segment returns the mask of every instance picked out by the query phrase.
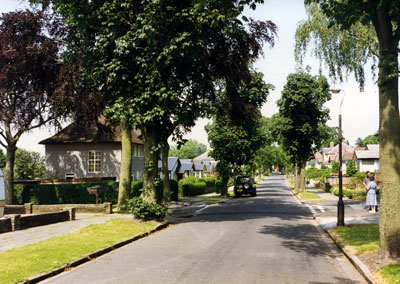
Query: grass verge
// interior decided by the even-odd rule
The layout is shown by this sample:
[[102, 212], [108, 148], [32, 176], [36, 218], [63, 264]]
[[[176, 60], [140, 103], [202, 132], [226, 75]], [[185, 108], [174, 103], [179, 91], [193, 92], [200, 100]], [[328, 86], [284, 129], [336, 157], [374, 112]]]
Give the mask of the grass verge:
[[370, 252], [377, 251], [379, 247], [379, 226], [376, 224], [358, 224], [354, 225], [350, 225], [343, 227], [336, 227], [329, 229], [329, 232], [339, 240], [346, 248], [355, 253], [358, 254], [365, 252]]
[[[367, 252], [372, 252], [377, 253], [379, 246], [379, 226], [376, 224], [358, 224], [356, 225], [351, 225], [344, 227], [337, 227], [329, 229], [329, 232], [348, 250], [357, 254], [361, 254]], [[400, 262], [391, 264], [384, 267], [379, 270], [379, 283], [397, 284], [400, 283]]]
[[310, 192], [303, 192], [299, 194], [299, 197], [302, 199], [320, 199], [320, 196], [317, 194]]
[[52, 270], [63, 265], [76, 260], [88, 254], [139, 234], [147, 232], [155, 228], [157, 224], [153, 222], [139, 223], [134, 223], [124, 219], [114, 219], [102, 224], [90, 225], [76, 232], [57, 237], [52, 238], [36, 243], [8, 250], [4, 252], [0, 253], [0, 284], [21, 282], [31, 276]]

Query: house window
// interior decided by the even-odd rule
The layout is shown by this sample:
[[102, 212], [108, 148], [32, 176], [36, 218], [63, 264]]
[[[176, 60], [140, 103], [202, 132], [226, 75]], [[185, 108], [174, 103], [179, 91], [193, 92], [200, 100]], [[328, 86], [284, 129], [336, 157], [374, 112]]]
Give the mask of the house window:
[[93, 151], [89, 151], [89, 172], [100, 172], [101, 164], [101, 152]]

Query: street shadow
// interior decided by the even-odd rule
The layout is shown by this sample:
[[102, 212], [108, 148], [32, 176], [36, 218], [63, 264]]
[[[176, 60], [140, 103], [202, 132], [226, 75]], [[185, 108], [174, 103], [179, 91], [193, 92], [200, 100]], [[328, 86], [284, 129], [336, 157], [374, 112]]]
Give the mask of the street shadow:
[[259, 231], [259, 233], [267, 235], [272, 235], [282, 239], [282, 246], [287, 248], [293, 251], [301, 253], [305, 253], [310, 256], [334, 256], [327, 247], [325, 243], [321, 239], [320, 232], [317, 231], [314, 225], [310, 224], [284, 224], [280, 225], [266, 225], [262, 227]]

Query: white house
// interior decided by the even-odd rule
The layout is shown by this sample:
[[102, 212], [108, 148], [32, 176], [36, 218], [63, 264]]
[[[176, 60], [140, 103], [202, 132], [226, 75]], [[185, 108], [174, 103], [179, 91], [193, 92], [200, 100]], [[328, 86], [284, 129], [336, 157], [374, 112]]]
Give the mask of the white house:
[[354, 159], [358, 169], [360, 172], [364, 172], [368, 171], [372, 172], [379, 171], [380, 167], [379, 160], [379, 144], [367, 144], [366, 149], [364, 150], [356, 150], [354, 154], [353, 159]]
[[[168, 157], [168, 165], [169, 179], [172, 180], [178, 180], [178, 177], [179, 169], [181, 165], [180, 161], [178, 157]], [[161, 180], [163, 178], [162, 169], [162, 162], [160, 159], [158, 162], [159, 176]]]

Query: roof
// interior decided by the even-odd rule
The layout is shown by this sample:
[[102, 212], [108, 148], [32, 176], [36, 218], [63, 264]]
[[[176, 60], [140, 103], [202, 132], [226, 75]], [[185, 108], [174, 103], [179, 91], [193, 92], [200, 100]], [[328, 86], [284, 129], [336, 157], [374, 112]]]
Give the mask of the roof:
[[197, 157], [196, 156], [193, 160], [194, 163], [201, 163], [205, 161], [215, 161], [215, 159], [209, 156], [209, 154], [210, 150], [207, 150], [207, 151]]
[[[354, 151], [353, 147], [350, 146], [344, 143], [342, 143], [342, 152], [354, 152]], [[333, 148], [328, 148], [331, 149], [327, 152], [325, 153], [330, 154], [335, 154], [339, 153], [339, 144], [338, 144]], [[324, 149], [326, 149], [325, 147]]]
[[194, 169], [197, 171], [203, 170], [205, 165], [203, 164], [197, 163], [192, 164], [194, 165]]
[[187, 164], [191, 163], [192, 165], [192, 162], [193, 164], [192, 159], [180, 159], [181, 164]]
[[184, 173], [186, 171], [191, 171], [193, 168], [193, 164], [191, 163], [182, 163], [181, 161], [181, 165], [179, 171], [180, 174]]
[[366, 149], [373, 152], [378, 152], [379, 154], [379, 144], [367, 144], [366, 147]]
[[362, 151], [366, 150], [366, 147], [357, 146], [357, 148], [356, 146], [354, 150], [357, 151]]
[[318, 162], [322, 162], [323, 160], [323, 155], [321, 153], [317, 152], [314, 154], [315, 161], [316, 160]]
[[[172, 171], [177, 163], [178, 163], [179, 158], [177, 157], [168, 157], [168, 171]], [[161, 169], [162, 169], [162, 162], [160, 159], [158, 162], [158, 168]]]
[[354, 153], [352, 152], [345, 152], [343, 155], [343, 157], [345, 161], [350, 160], [352, 160]]
[[[104, 116], [100, 116], [97, 121], [93, 121], [85, 123], [72, 123], [54, 135], [50, 137], [39, 142], [39, 144], [59, 144], [82, 143], [93, 143], [116, 142], [121, 142], [120, 126], [109, 123]], [[132, 137], [132, 143], [139, 144], [143, 144], [143, 142], [140, 138], [141, 132], [135, 129], [131, 131]]]
[[206, 166], [206, 171], [207, 173], [211, 173], [213, 169], [213, 166], [210, 164], [204, 166]]
[[355, 153], [357, 159], [379, 159], [379, 153], [367, 151], [356, 151], [356, 155]]

